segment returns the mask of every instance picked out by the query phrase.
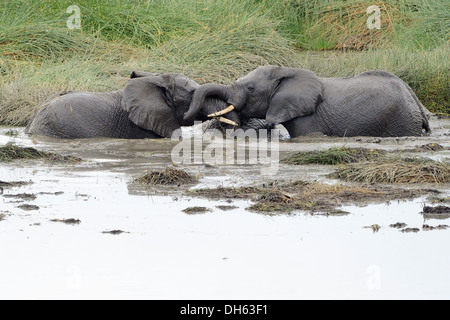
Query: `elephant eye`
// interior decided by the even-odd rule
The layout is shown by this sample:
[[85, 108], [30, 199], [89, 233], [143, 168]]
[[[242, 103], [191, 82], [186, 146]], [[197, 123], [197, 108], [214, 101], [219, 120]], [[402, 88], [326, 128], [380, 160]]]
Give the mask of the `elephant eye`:
[[248, 86], [247, 88], [249, 92], [254, 92], [254, 90], [255, 90], [253, 86]]

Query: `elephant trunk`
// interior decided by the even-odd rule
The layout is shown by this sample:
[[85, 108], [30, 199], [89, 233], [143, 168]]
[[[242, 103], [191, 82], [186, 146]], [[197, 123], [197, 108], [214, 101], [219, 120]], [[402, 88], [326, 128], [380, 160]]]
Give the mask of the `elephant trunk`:
[[184, 118], [185, 121], [189, 121], [193, 119], [200, 111], [206, 98], [214, 96], [227, 102], [229, 96], [228, 91], [228, 86], [217, 84], [206, 84], [199, 87], [195, 92], [193, 96], [191, 104], [189, 110], [185, 113]]

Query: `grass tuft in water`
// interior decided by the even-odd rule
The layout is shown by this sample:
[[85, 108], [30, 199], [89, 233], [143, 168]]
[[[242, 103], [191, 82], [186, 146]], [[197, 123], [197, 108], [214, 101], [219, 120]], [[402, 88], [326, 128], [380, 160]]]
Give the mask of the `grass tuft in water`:
[[195, 177], [185, 171], [169, 168], [167, 168], [162, 171], [154, 171], [146, 173], [134, 180], [135, 183], [143, 185], [173, 185], [192, 184], [198, 181]]
[[16, 160], [46, 160], [54, 162], [77, 163], [81, 162], [80, 158], [69, 156], [63, 156], [56, 154], [48, 152], [39, 151], [33, 148], [27, 147], [21, 147], [11, 144], [7, 144], [7, 145], [0, 147], [0, 162], [10, 162]]
[[450, 182], [450, 161], [437, 161], [426, 158], [402, 158], [386, 157], [386, 158], [350, 164], [329, 175], [331, 177], [349, 181], [353, 181], [369, 183], [409, 183], [413, 184], [428, 183], [446, 183]]
[[281, 160], [281, 163], [296, 165], [314, 164], [333, 165], [358, 162], [365, 160], [369, 160], [377, 158], [385, 154], [385, 151], [381, 150], [360, 148], [351, 148], [342, 147], [338, 148], [332, 148], [322, 151], [300, 152], [293, 155], [285, 159]]

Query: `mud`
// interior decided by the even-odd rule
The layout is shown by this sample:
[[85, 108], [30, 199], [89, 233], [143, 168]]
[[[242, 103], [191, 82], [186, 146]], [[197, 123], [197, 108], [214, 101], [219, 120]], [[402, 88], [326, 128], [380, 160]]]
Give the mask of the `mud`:
[[[198, 179], [195, 184], [156, 185], [144, 186], [134, 183], [135, 179], [149, 172], [161, 172], [173, 165], [170, 152], [178, 142], [166, 140], [147, 140], [131, 141], [106, 139], [64, 140], [24, 136], [22, 128], [13, 128], [18, 135], [5, 134], [12, 128], [0, 128], [0, 146], [10, 143], [46, 152], [83, 159], [77, 163], [20, 159], [0, 164], [0, 244], [0, 255], [6, 263], [0, 264], [0, 298], [61, 298], [84, 299], [94, 298], [145, 299], [288, 299], [343, 298], [396, 299], [450, 298], [450, 261], [446, 246], [450, 239], [450, 216], [442, 213], [422, 213], [425, 206], [445, 205], [450, 195], [449, 183], [389, 184], [370, 184], [335, 180], [328, 176], [337, 166], [280, 164], [276, 177], [261, 175], [261, 164], [229, 165], [212, 164], [179, 165], [175, 167]], [[346, 147], [401, 152], [412, 157], [421, 156], [440, 161], [450, 158], [450, 120], [435, 119], [431, 122], [433, 131], [430, 137], [381, 138], [359, 137], [350, 138], [302, 137], [280, 142], [280, 160], [297, 153]], [[256, 205], [283, 207], [283, 212], [246, 210]], [[183, 210], [196, 207], [208, 208], [207, 213], [187, 215]], [[36, 196], [33, 201], [13, 197], [26, 194]], [[18, 205], [35, 206], [33, 211], [23, 211]], [[194, 134], [193, 129], [185, 129], [186, 136]], [[438, 148], [421, 147], [431, 144], [443, 146]], [[26, 201], [19, 205], [10, 201]]]

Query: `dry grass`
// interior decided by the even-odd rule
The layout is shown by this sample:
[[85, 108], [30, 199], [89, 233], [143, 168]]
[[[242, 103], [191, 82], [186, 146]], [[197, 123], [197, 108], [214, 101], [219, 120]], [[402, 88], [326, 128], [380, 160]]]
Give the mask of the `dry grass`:
[[385, 187], [361, 186], [348, 186], [340, 184], [335, 184], [331, 185], [317, 182], [313, 183], [301, 181], [297, 181], [289, 183], [280, 185], [276, 183], [259, 187], [251, 187], [227, 188], [221, 187], [213, 189], [201, 189], [188, 191], [189, 195], [204, 197], [210, 199], [247, 199], [256, 202], [247, 209], [247, 210], [264, 213], [289, 213], [298, 210], [313, 212], [324, 212], [328, 214], [341, 214], [346, 213], [339, 209], [339, 206], [347, 204], [357, 204], [413, 198], [425, 191], [417, 190], [413, 190]]
[[436, 161], [426, 158], [398, 158], [389, 157], [381, 159], [351, 164], [344, 167], [331, 174], [330, 177], [337, 178], [349, 181], [355, 181], [367, 183], [408, 183], [412, 184], [429, 183], [446, 183], [450, 182], [450, 161]]
[[146, 173], [134, 180], [134, 182], [143, 185], [173, 185], [192, 184], [198, 181], [195, 177], [188, 173], [184, 171], [170, 168], [167, 168], [162, 171], [154, 171]]

